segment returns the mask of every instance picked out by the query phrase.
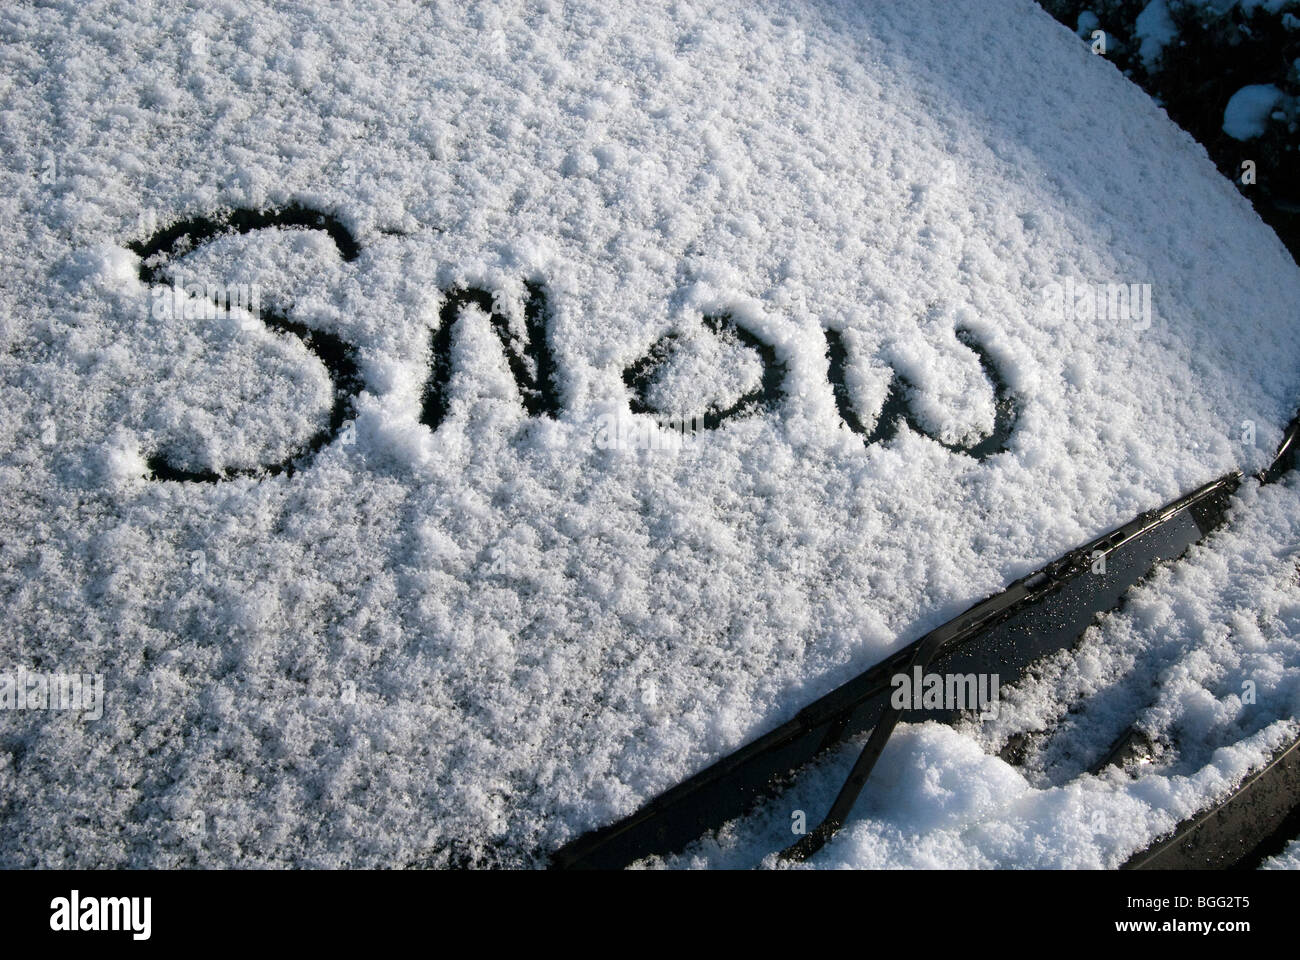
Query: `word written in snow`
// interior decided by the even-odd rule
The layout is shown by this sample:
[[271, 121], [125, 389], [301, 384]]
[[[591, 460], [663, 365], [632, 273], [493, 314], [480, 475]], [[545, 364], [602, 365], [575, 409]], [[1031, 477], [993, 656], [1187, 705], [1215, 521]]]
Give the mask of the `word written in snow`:
[[[360, 247], [350, 233], [334, 216], [304, 206], [267, 211], [239, 210], [221, 217], [198, 217], [182, 221], [128, 246], [140, 256], [140, 279], [155, 286], [167, 276], [173, 281], [154, 290], [155, 313], [160, 317], [199, 318], [192, 302], [201, 297], [213, 299], [217, 308], [239, 312], [242, 324], [259, 321], [273, 331], [299, 340], [327, 369], [334, 389], [328, 424], [282, 461], [252, 468], [215, 470], [179, 465], [161, 451], [146, 458], [155, 479], [212, 483], [242, 476], [267, 477], [292, 473], [339, 436], [355, 415], [355, 401], [364, 385], [358, 369], [355, 347], [337, 336], [291, 320], [279, 310], [261, 308], [261, 292], [221, 286], [212, 293], [207, 285], [183, 284], [174, 262], [207, 242], [226, 235], [270, 228], [321, 230], [331, 238], [343, 262], [356, 260]], [[478, 288], [459, 288], [446, 292], [430, 343], [430, 369], [421, 400], [421, 421], [435, 431], [449, 414], [452, 373], [452, 335], [468, 306], [482, 311], [498, 338], [525, 410], [530, 416], [556, 418], [562, 409], [556, 383], [557, 366], [548, 335], [552, 316], [544, 285], [531, 280], [525, 284], [522, 331], [512, 324], [497, 296]], [[712, 405], [699, 416], [665, 420], [646, 399], [656, 372], [673, 357], [681, 335], [669, 332], [623, 372], [632, 414], [650, 414], [673, 426], [689, 424], [689, 434], [716, 429], [728, 421], [775, 411], [786, 394], [787, 369], [773, 346], [726, 314], [703, 316], [702, 327], [714, 335], [732, 339], [757, 354], [763, 369], [758, 385], [730, 405]], [[870, 431], [857, 413], [845, 383], [847, 353], [840, 333], [826, 330], [830, 377], [841, 419], [869, 445], [891, 439], [904, 427], [934, 438], [948, 449], [982, 460], [1005, 449], [1016, 418], [1015, 400], [985, 351], [968, 331], [958, 331], [958, 339], [972, 350], [995, 390], [995, 425], [989, 436], [970, 444], [945, 444], [924, 429], [910, 409], [911, 384], [895, 373], [885, 401]], [[617, 430], [610, 445], [621, 446], [628, 432]]]

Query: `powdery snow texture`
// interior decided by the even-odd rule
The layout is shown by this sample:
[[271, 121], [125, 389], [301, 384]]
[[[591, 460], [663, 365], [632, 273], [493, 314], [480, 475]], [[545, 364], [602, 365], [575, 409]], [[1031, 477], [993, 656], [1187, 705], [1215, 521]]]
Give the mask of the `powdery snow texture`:
[[[6, 228], [0, 236], [0, 668], [105, 674], [103, 720], [32, 711], [0, 713], [0, 864], [57, 866], [531, 864], [567, 839], [626, 813], [977, 600], [1093, 535], [1232, 469], [1263, 464], [1295, 407], [1300, 343], [1292, 332], [1300, 275], [1282, 247], [1193, 142], [1115, 71], [1027, 0], [858, 4], [253, 4], [66, 3], [0, 11], [0, 205]], [[261, 285], [294, 319], [356, 344], [364, 381], [352, 444], [333, 443], [295, 476], [211, 484], [150, 481], [144, 459], [162, 449], [203, 469], [277, 462], [325, 422], [330, 388], [322, 366], [294, 340], [238, 323], [157, 319], [128, 245], [183, 217], [295, 202], [332, 212], [358, 238], [360, 256], [345, 263], [319, 232], [265, 230], [211, 243], [183, 258], [186, 273]], [[629, 408], [621, 371], [673, 330], [695, 345], [660, 382], [665, 404], [748, 390], [755, 372], [701, 327], [705, 313], [729, 315], [774, 349], [789, 371], [779, 410], [709, 432], [688, 454], [599, 448], [598, 423]], [[496, 290], [517, 320], [526, 280], [547, 286], [562, 408], [558, 419], [528, 419], [486, 318], [470, 309], [454, 337], [451, 415], [435, 434], [418, 421], [442, 292], [462, 283]], [[1021, 405], [1008, 451], [980, 463], [913, 432], [871, 447], [839, 426], [822, 329], [843, 330], [851, 394], [869, 427], [895, 368], [917, 387], [913, 411], [935, 437], [977, 436], [993, 426], [993, 391], [957, 327], [982, 342]], [[1063, 281], [1152, 284], [1153, 323], [1047, 317], [1042, 290]], [[990, 775], [977, 794], [917, 814], [925, 827], [976, 808], [1002, 777], [966, 738], [949, 746], [971, 776]], [[946, 750], [952, 730], [899, 737]]]

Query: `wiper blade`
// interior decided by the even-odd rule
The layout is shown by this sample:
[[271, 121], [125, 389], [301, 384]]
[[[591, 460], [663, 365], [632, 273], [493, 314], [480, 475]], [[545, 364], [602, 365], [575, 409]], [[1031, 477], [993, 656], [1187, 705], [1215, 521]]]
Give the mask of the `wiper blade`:
[[[1214, 869], [1254, 867], [1268, 852], [1280, 852], [1281, 844], [1296, 835], [1296, 804], [1300, 794], [1300, 740], [1294, 740], [1279, 750], [1263, 768], [1250, 776], [1225, 799], [1178, 825], [1173, 833], [1133, 855], [1120, 869]], [[1277, 850], [1269, 851], [1270, 842]]]
[[[1286, 799], [1298, 795], [1294, 787], [1300, 784], [1300, 753], [1295, 744], [1279, 753], [1266, 769], [1213, 811], [1180, 826], [1168, 842], [1158, 845], [1161, 852], [1137, 856], [1125, 867], [1144, 868], [1157, 865], [1188, 866], [1199, 860], [1228, 857], [1236, 840], [1222, 843], [1223, 836], [1233, 837], [1233, 830], [1220, 829], [1211, 841], [1205, 839], [1208, 823], [1225, 823], [1258, 837], [1260, 823], [1284, 818], [1293, 806]], [[811, 831], [779, 853], [782, 860], [801, 861], [816, 853], [845, 822], [888, 740], [905, 711], [891, 707], [884, 711], [825, 818]], [[1262, 484], [1274, 482], [1295, 466], [1300, 447], [1300, 414], [1290, 422], [1272, 463], [1256, 476]], [[934, 632], [923, 639], [907, 671], [928, 672], [933, 658], [948, 647]], [[1147, 519], [1156, 525], [1184, 509], [1178, 501]], [[1105, 763], [1116, 762], [1137, 732], [1131, 729], [1129, 736], [1114, 748]], [[946, 662], [944, 673], [963, 673]], [[1180, 859], [1180, 852], [1197, 851]], [[1213, 526], [1222, 520], [1222, 509]], [[1115, 547], [1114, 538], [1106, 539]]]
[[[1100, 612], [1113, 608], [1125, 592], [1160, 562], [1173, 560], [1222, 522], [1229, 499], [1241, 476], [1233, 472], [1076, 549], [967, 610], [806, 707], [791, 720], [669, 790], [624, 819], [578, 837], [555, 852], [551, 864], [558, 868], [619, 869], [647, 856], [672, 854], [707, 832], [748, 812], [759, 801], [780, 791], [793, 772], [843, 740], [876, 727], [847, 785], [823, 824], [805, 837], [821, 836], [790, 848], [790, 856], [806, 855], [828, 838], [851, 806], [894, 725], [904, 719], [956, 719], [960, 710], [894, 710], [889, 704], [892, 677], [918, 664], [951, 673], [997, 673], [1001, 683], [1012, 683], [1041, 657], [1072, 645]], [[1106, 563], [1092, 570], [1100, 555]]]

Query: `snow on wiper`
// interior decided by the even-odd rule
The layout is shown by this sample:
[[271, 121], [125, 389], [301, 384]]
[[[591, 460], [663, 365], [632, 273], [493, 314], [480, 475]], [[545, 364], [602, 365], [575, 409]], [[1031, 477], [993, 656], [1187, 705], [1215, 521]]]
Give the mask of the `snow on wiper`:
[[[1001, 684], [1013, 683], [1043, 658], [1072, 646], [1098, 613], [1113, 609], [1126, 591], [1160, 563], [1174, 560], [1220, 525], [1241, 477], [1232, 473], [1137, 518], [1012, 584], [1004, 592], [986, 599], [805, 708], [790, 721], [658, 797], [628, 818], [578, 838], [556, 851], [551, 864], [561, 868], [618, 868], [647, 857], [674, 853], [788, 786], [797, 770], [837, 744], [868, 730], [872, 732], [834, 802], [821, 822], [781, 852], [782, 859], [799, 861], [817, 852], [844, 823], [896, 725], [901, 721], [958, 720], [967, 710], [892, 704], [899, 676], [938, 675], [947, 678], [995, 675]], [[1278, 828], [1293, 805], [1300, 768], [1300, 753], [1293, 744], [1210, 813], [1183, 824], [1168, 841], [1132, 858], [1130, 866], [1189, 865], [1211, 845], [1221, 861], [1249, 835], [1257, 839]], [[1294, 466], [1300, 423], [1299, 416], [1288, 427], [1273, 462], [1256, 476], [1263, 483], [1273, 482]], [[1210, 830], [1210, 825], [1227, 819], [1233, 829]]]
[[891, 679], [918, 666], [946, 673], [996, 673], [1002, 683], [1010, 683], [1041, 657], [1071, 645], [1099, 612], [1112, 608], [1123, 593], [1159, 562], [1175, 559], [1222, 521], [1229, 497], [1240, 480], [1232, 473], [1081, 546], [966, 611], [800, 711], [793, 719], [658, 797], [626, 819], [578, 838], [554, 853], [553, 865], [564, 868], [619, 868], [647, 856], [675, 852], [703, 833], [743, 814], [759, 800], [781, 789], [791, 773], [835, 744], [875, 727], [858, 766], [825, 821], [792, 854], [798, 858], [814, 851], [838, 828], [898, 720], [952, 717], [952, 711], [900, 710], [890, 707]]

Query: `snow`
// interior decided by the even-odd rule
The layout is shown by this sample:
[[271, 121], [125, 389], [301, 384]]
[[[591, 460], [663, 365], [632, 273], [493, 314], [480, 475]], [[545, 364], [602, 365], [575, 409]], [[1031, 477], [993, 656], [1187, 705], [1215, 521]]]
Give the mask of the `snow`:
[[1300, 838], [1290, 842], [1280, 854], [1267, 860], [1261, 865], [1261, 869], [1300, 870]]
[[1223, 126], [1224, 132], [1235, 139], [1245, 141], [1262, 135], [1266, 128], [1269, 116], [1283, 92], [1273, 84], [1255, 84], [1245, 86], [1232, 95], [1225, 107]]
[[[0, 206], [10, 227], [0, 238], [0, 667], [105, 674], [105, 716], [94, 723], [47, 713], [0, 712], [0, 864], [66, 866], [532, 864], [567, 839], [628, 812], [975, 601], [1095, 534], [1234, 468], [1262, 467], [1295, 407], [1300, 344], [1290, 333], [1300, 276], [1285, 250], [1195, 145], [1145, 97], [1027, 0], [844, 7], [831, 4], [339, 4], [330, 8], [229, 2], [157, 15], [130, 4], [69, 2], [0, 11]], [[1072, 833], [1034, 854], [1032, 839], [1103, 786], [1044, 786], [972, 752], [970, 736], [950, 730], [904, 731], [880, 768], [932, 805], [879, 830], [933, 831], [932, 860], [962, 851], [954, 836], [1020, 794], [1022, 809], [971, 855], [978, 861], [1109, 862], [1254, 763], [1279, 732], [1261, 726], [1193, 772], [1171, 773], [1161, 806], [1135, 785], [1107, 795], [1117, 825], [1075, 856]], [[330, 444], [293, 476], [202, 484], [147, 480], [146, 458], [161, 451], [194, 469], [278, 463], [322, 425], [330, 404], [327, 372], [298, 342], [244, 321], [155, 317], [128, 245], [183, 217], [293, 201], [334, 213], [361, 245], [347, 261], [316, 231], [268, 230], [214, 241], [177, 261], [187, 278], [260, 285], [263, 303], [354, 344], [363, 381], [352, 442]], [[629, 409], [622, 371], [671, 331], [688, 343], [655, 388], [670, 413], [697, 412], [750, 388], [757, 368], [701, 322], [724, 311], [771, 347], [789, 372], [780, 409], [701, 436], [689, 454], [595, 443], [600, 418]], [[548, 288], [561, 414], [529, 420], [487, 318], [470, 308], [454, 333], [451, 413], [435, 434], [419, 418], [442, 292], [466, 284], [496, 291], [517, 323], [526, 280]], [[869, 422], [896, 368], [914, 386], [916, 418], [943, 439], [990, 427], [993, 392], [957, 327], [983, 343], [1022, 406], [1007, 452], [979, 462], [911, 432], [872, 448], [839, 426], [822, 329], [843, 330], [851, 395]], [[1152, 284], [1152, 323], [1051, 320], [1042, 293], [1064, 282]], [[949, 762], [1007, 788], [964, 797], [909, 764]], [[1158, 714], [1190, 726], [1237, 729], [1186, 691]]]
[[1164, 0], [1152, 0], [1137, 17], [1135, 23], [1135, 34], [1140, 42], [1139, 53], [1145, 65], [1149, 68], [1158, 60], [1164, 48], [1177, 37], [1178, 31]]
[[[844, 830], [805, 866], [813, 868], [986, 867], [1114, 868], [1179, 823], [1224, 796], [1300, 732], [1300, 513], [1295, 506], [1300, 477], [1267, 489], [1250, 481], [1235, 500], [1229, 525], [1130, 592], [1122, 609], [1089, 630], [1076, 649], [1058, 654], [1016, 687], [1002, 687], [998, 716], [954, 729], [934, 723], [901, 726], [893, 736]], [[818, 762], [792, 790], [665, 864], [678, 867], [775, 865], [772, 853], [792, 840], [790, 812], [802, 808], [813, 825], [828, 808], [862, 746], [860, 739]], [[1096, 775], [1088, 772], [1132, 723], [1164, 748], [1132, 776], [1111, 768]], [[998, 754], [1013, 735], [1031, 735], [1025, 762], [1013, 766]]]
[[[1195, 776], [1136, 781], [1082, 777], [1063, 784], [1036, 787], [1005, 761], [982, 752], [972, 739], [937, 723], [899, 727], [883, 753], [850, 820], [821, 851], [804, 863], [784, 865], [796, 869], [1111, 869], [1200, 809], [1207, 795], [1223, 795], [1252, 767], [1263, 763], [1280, 730], [1235, 745]], [[810, 825], [823, 815], [860, 750], [859, 741], [832, 752], [778, 801], [694, 844], [679, 856], [642, 862], [639, 867], [740, 868], [783, 866], [772, 851], [793, 840], [792, 812], [805, 811]]]
[[[1270, 14], [1275, 14], [1293, 0], [1235, 0], [1241, 9], [1248, 14], [1261, 9]], [[1203, 2], [1211, 5], [1216, 4], [1219, 0], [1203, 0]]]

